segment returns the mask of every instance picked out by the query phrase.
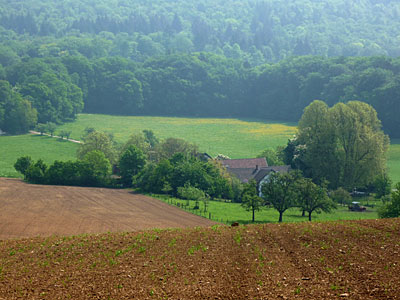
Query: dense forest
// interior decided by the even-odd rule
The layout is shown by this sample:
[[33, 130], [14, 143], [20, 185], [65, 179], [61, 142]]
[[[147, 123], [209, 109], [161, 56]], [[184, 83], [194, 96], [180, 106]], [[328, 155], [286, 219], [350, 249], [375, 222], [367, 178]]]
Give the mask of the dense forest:
[[[364, 101], [375, 107], [387, 133], [393, 137], [398, 136], [400, 105], [400, 55], [400, 4], [396, 1], [361, 0], [357, 1], [333, 0], [317, 1], [313, 0], [281, 1], [231, 0], [173, 1], [111, 0], [107, 1], [81, 0], [58, 1], [50, 0], [0, 1], [0, 129], [12, 133], [22, 132], [38, 123], [72, 121], [79, 112], [140, 115], [207, 116], [257, 118], [297, 122], [305, 107], [315, 99], [320, 99], [331, 105], [352, 100]], [[27, 120], [22, 124], [17, 120]]]
[[[66, 51], [86, 51], [85, 56], [118, 55], [140, 61], [150, 56], [181, 52], [204, 51], [217, 53], [232, 58], [242, 58], [255, 65], [268, 61], [277, 61], [293, 55], [303, 55], [307, 54], [327, 56], [356, 55], [364, 56], [375, 55], [399, 56], [400, 2], [388, 0], [360, 0], [356, 1], [338, 0], [297, 0], [288, 2], [281, 0], [201, 0], [197, 1], [169, 0], [144, 1], [140, 0], [69, 0], [65, 1], [45, 0], [15, 0], [13, 1], [1, 1], [0, 24], [5, 29], [20, 35], [19, 39], [29, 42], [36, 41], [38, 51], [55, 53]], [[3, 31], [2, 40], [12, 39], [9, 32]], [[86, 48], [93, 43], [100, 47], [93, 49]]]

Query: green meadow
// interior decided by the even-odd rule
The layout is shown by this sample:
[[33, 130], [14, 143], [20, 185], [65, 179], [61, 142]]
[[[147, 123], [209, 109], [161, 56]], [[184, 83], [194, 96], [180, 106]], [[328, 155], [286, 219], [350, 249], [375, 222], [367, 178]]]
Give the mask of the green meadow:
[[394, 183], [400, 182], [400, 139], [393, 139], [391, 142], [391, 147], [390, 145], [388, 156], [388, 160], [387, 164], [390, 177]]
[[[195, 210], [191, 209], [195, 206], [195, 201], [189, 200], [183, 200], [162, 195], [150, 195], [153, 197], [161, 200], [171, 205], [178, 206], [193, 213], [218, 222], [229, 224], [236, 222], [243, 224], [251, 223], [252, 213], [251, 211], [247, 211], [237, 203], [228, 203], [217, 201], [209, 201], [208, 207], [206, 212], [204, 212], [204, 204], [200, 201], [200, 209]], [[314, 212], [312, 215], [312, 221], [354, 220], [361, 219], [378, 219], [377, 206], [382, 204], [379, 202], [372, 201], [368, 203], [367, 211], [363, 212], [353, 212], [348, 210], [347, 206], [340, 206], [331, 213], [324, 213], [318, 214]], [[263, 209], [255, 213], [255, 221], [261, 223], [276, 223], [279, 218], [279, 214], [274, 208], [263, 208]], [[308, 214], [304, 217], [301, 216], [301, 211], [297, 208], [291, 208], [286, 211], [283, 216], [283, 222], [295, 222], [308, 221]], [[362, 201], [362, 205], [367, 205], [367, 201]], [[374, 208], [370, 206], [375, 205]], [[184, 206], [188, 204], [190, 206]]]
[[75, 122], [65, 124], [59, 127], [59, 130], [72, 131], [71, 138], [79, 140], [83, 135], [85, 128], [92, 127], [97, 130], [112, 133], [118, 142], [125, 142], [132, 133], [140, 133], [145, 129], [151, 129], [158, 138], [164, 139], [170, 137], [181, 138], [197, 144], [201, 150], [208, 153], [213, 156], [220, 154], [228, 155], [232, 158], [242, 158], [255, 157], [267, 148], [274, 148], [279, 145], [283, 145], [296, 133], [296, 123], [263, 122], [259, 120], [220, 119], [210, 118], [185, 118], [163, 117], [141, 117], [80, 114]]
[[63, 140], [46, 136], [24, 135], [20, 135], [18, 136], [0, 136], [0, 177], [14, 177], [18, 178], [23, 177], [14, 169], [13, 165], [19, 157], [26, 156], [31, 156], [33, 160], [41, 159], [48, 164], [49, 164], [56, 160], [61, 160], [63, 161], [76, 159], [77, 144]]
[[[267, 148], [274, 148], [279, 145], [285, 145], [288, 139], [296, 133], [296, 123], [284, 123], [255, 120], [203, 118], [146, 117], [116, 116], [103, 115], [81, 114], [75, 122], [65, 124], [57, 128], [57, 132], [64, 130], [71, 131], [71, 138], [80, 140], [84, 133], [85, 128], [92, 127], [98, 130], [108, 132], [113, 134], [117, 142], [124, 143], [132, 133], [139, 133], [146, 129], [151, 129], [161, 139], [172, 137], [178, 137], [197, 144], [201, 150], [214, 156], [220, 153], [235, 158], [246, 158], [255, 157]], [[0, 147], [2, 155], [0, 157], [0, 176], [13, 177], [21, 176], [14, 170], [13, 165], [17, 158], [24, 155], [29, 155], [35, 159], [41, 158], [50, 163], [56, 159], [63, 160], [76, 159], [77, 144], [43, 136], [36, 136], [25, 135], [21, 136], [0, 136]], [[389, 173], [394, 183], [400, 182], [400, 139], [393, 140], [389, 150], [388, 161]]]

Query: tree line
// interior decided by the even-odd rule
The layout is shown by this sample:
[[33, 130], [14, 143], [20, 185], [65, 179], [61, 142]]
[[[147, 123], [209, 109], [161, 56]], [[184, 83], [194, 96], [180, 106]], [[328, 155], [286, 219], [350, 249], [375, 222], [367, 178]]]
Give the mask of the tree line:
[[[281, 60], [294, 55], [353, 56], [388, 55], [394, 57], [399, 55], [397, 31], [392, 29], [399, 26], [400, 5], [397, 1], [387, 0], [383, 1], [367, 0], [352, 2], [344, 0], [331, 0], [322, 2], [317, 0], [300, 0], [292, 1], [289, 6], [284, 0], [229, 0], [174, 1], [162, 0], [150, 3], [142, 0], [118, 1], [71, 0], [62, 2], [51, 0], [17, 0], [4, 2], [0, 14], [0, 25], [3, 29], [2, 40], [11, 42], [19, 39], [40, 53], [50, 52], [59, 54], [65, 51], [66, 43], [77, 47], [91, 55], [97, 55], [102, 52], [108, 55], [118, 55], [138, 61], [142, 61], [149, 57], [174, 53], [188, 53], [204, 51], [222, 54], [230, 58], [241, 58], [253, 66], [268, 62]], [[92, 42], [99, 47], [89, 49]], [[65, 36], [69, 36], [69, 44], [65, 40]]]
[[[2, 130], [11, 133], [22, 132], [37, 123], [60, 123], [73, 120], [79, 112], [125, 115], [151, 115], [205, 117], [245, 117], [296, 122], [303, 113], [303, 109], [315, 99], [323, 100], [331, 106], [338, 102], [347, 102], [353, 100], [360, 100], [373, 106], [376, 110], [386, 133], [393, 137], [398, 137], [399, 118], [400, 62], [398, 58], [380, 57], [343, 57], [326, 59], [322, 57], [305, 56], [290, 58], [274, 64], [267, 64], [252, 68], [247, 66], [240, 60], [236, 60], [208, 53], [173, 55], [149, 59], [142, 63], [119, 57], [89, 59], [83, 56], [71, 56], [21, 59], [0, 69], [0, 77], [3, 81], [4, 89], [9, 90], [13, 97], [6, 96], [0, 97], [0, 124]], [[22, 118], [1, 112], [10, 109], [11, 101], [13, 106], [19, 106], [19, 111], [28, 117]], [[24, 99], [26, 105], [17, 105], [17, 98]], [[6, 123], [5, 116], [9, 116]]]
[[[228, 199], [234, 202], [240, 202], [246, 210], [252, 211], [252, 219], [255, 220], [255, 212], [267, 205], [274, 207], [279, 213], [279, 221], [282, 221], [284, 212], [291, 207], [299, 207], [311, 220], [313, 212], [329, 212], [335, 207], [335, 203], [350, 204], [350, 190], [360, 189], [374, 193], [376, 198], [386, 202], [379, 214], [384, 217], [397, 215], [397, 193], [391, 195], [391, 182], [386, 173], [386, 155], [389, 144], [389, 137], [383, 133], [376, 111], [369, 105], [363, 102], [353, 101], [346, 104], [339, 103], [330, 108], [325, 102], [316, 100], [307, 107], [299, 122], [299, 133], [284, 146], [274, 150], [268, 149], [259, 154], [273, 164], [290, 164], [293, 170], [288, 173], [271, 172], [261, 186], [257, 186], [257, 182], [242, 183], [220, 163], [220, 156], [212, 159], [199, 151], [196, 145], [177, 138], [170, 138], [160, 141], [151, 130], [145, 130], [141, 133], [132, 134], [125, 144], [117, 144], [111, 135], [88, 127], [77, 152], [77, 160], [65, 162], [56, 161], [48, 167], [41, 159], [35, 162], [29, 157], [20, 157], [15, 164], [16, 170], [22, 173], [28, 182], [46, 184], [121, 187], [132, 187], [142, 192], [164, 194], [186, 199], [196, 200], [195, 207], [199, 208], [199, 201], [203, 201], [206, 208], [209, 199]], [[47, 130], [51, 130], [52, 124], [47, 124]]]

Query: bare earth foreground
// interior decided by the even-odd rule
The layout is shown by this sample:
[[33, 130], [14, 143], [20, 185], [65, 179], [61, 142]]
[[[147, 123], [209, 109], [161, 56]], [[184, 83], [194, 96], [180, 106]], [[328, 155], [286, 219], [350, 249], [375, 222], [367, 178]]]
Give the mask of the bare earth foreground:
[[56, 186], [31, 185], [16, 179], [0, 178], [0, 239], [40, 236], [61, 235], [71, 235], [89, 233], [132, 231], [154, 228], [208, 226], [216, 224], [208, 220], [188, 213], [149, 197], [133, 194], [126, 190]]
[[[357, 299], [362, 300], [400, 299], [400, 219], [376, 220], [253, 225], [236, 227], [219, 226], [178, 229], [156, 229], [124, 233], [87, 234], [71, 236], [56, 236], [0, 240], [0, 299], [200, 299], [289, 299]], [[139, 204], [129, 205], [127, 199], [122, 201], [120, 208], [115, 204], [105, 204], [112, 193], [95, 189], [90, 197], [87, 192], [91, 189], [74, 189], [50, 187], [46, 198], [41, 205], [31, 208], [20, 199], [36, 199], [43, 187], [37, 186], [31, 187], [16, 181], [2, 180], [1, 185], [1, 200], [7, 193], [23, 207], [13, 212], [15, 220], [22, 213], [31, 217], [24, 227], [29, 227], [37, 222], [50, 226], [48, 233], [57, 228], [51, 223], [45, 223], [42, 216], [52, 217], [55, 224], [68, 224], [78, 232], [85, 228], [104, 230], [109, 227], [116, 230], [130, 227], [126, 214]], [[57, 194], [66, 195], [65, 189], [85, 199], [67, 204], [62, 208], [54, 206], [50, 200]], [[160, 206], [166, 209], [159, 216], [174, 224], [190, 224], [186, 214], [170, 211], [168, 206]], [[68, 220], [72, 215], [71, 210], [82, 217], [89, 212], [88, 221], [77, 219]], [[6, 205], [1, 206], [3, 233], [7, 225], [3, 224]], [[117, 199], [137, 197], [121, 192]], [[18, 229], [28, 235], [38, 233], [38, 229], [32, 231]], [[112, 216], [112, 221], [104, 224], [99, 221]], [[159, 210], [158, 204], [151, 204], [150, 209]], [[86, 202], [87, 207], [73, 208], [79, 202], [81, 206]], [[19, 186], [19, 190], [9, 186], [9, 184]], [[118, 226], [118, 218], [124, 221]], [[59, 209], [59, 220], [55, 215]], [[180, 219], [173, 223], [173, 217]], [[93, 212], [95, 206], [99, 211]], [[114, 207], [111, 211], [106, 207]]]

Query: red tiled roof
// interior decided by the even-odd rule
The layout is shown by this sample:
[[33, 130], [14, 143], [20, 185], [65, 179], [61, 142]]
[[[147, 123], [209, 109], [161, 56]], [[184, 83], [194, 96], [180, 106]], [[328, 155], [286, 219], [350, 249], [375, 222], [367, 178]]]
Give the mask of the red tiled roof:
[[265, 158], [252, 158], [250, 159], [238, 159], [222, 160], [221, 163], [226, 167], [231, 169], [236, 168], [257, 168], [269, 167]]

